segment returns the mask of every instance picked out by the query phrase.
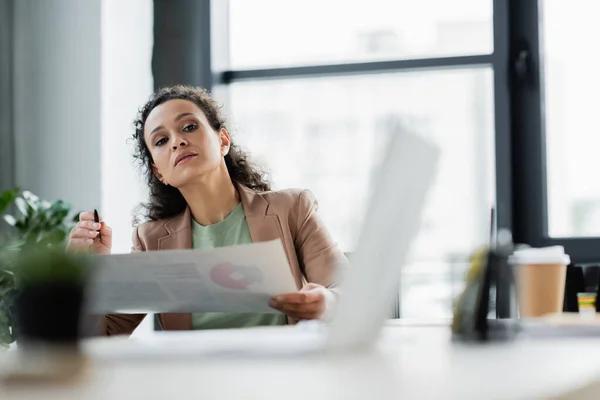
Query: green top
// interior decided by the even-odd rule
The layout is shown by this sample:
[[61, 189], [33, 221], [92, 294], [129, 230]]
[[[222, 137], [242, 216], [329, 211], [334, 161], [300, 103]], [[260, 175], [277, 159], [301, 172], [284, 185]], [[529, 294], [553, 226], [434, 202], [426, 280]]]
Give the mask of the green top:
[[[240, 203], [224, 220], [216, 224], [206, 226], [202, 226], [192, 219], [192, 247], [195, 249], [207, 249], [228, 246], [253, 243], [242, 204]], [[192, 316], [192, 329], [196, 330], [205, 329], [214, 329], [237, 328], [258, 326], [279, 325], [284, 325], [288, 322], [284, 314], [231, 313], [194, 313]]]

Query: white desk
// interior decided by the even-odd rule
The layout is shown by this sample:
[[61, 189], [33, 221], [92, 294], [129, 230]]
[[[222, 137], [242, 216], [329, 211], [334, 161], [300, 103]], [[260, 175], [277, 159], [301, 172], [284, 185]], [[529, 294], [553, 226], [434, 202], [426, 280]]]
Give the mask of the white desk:
[[[30, 400], [79, 399], [186, 399], [304, 399], [481, 399], [600, 398], [600, 362], [600, 339], [581, 338], [563, 339], [521, 340], [510, 343], [490, 345], [470, 345], [451, 343], [449, 328], [389, 326], [384, 329], [382, 344], [370, 354], [355, 355], [253, 356], [228, 355], [222, 356], [193, 355], [195, 346], [186, 354], [137, 357], [125, 354], [135, 347], [135, 342], [121, 339], [94, 339], [86, 343], [86, 350], [91, 354], [92, 362], [88, 376], [76, 385], [50, 388], [46, 386], [19, 388], [0, 387], [0, 399]], [[558, 396], [584, 386], [593, 394], [564, 397]]]

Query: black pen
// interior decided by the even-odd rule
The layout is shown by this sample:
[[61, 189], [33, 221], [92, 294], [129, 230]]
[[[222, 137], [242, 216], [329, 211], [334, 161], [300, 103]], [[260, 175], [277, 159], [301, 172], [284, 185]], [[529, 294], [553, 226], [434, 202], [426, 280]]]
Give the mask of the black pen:
[[[98, 214], [97, 209], [94, 209], [94, 220], [96, 223], [100, 223], [99, 219], [99, 215]], [[100, 230], [98, 230], [98, 239], [101, 240], [102, 240]]]

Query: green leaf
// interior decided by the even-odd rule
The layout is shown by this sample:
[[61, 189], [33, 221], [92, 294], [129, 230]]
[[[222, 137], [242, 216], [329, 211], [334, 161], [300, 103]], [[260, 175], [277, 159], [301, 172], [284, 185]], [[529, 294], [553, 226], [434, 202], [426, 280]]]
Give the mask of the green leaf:
[[10, 215], [6, 214], [8, 215], [4, 215], [4, 220], [10, 225], [14, 227], [16, 226], [17, 222], [17, 221], [14, 216]]
[[2, 307], [0, 310], [0, 346], [5, 348], [14, 341], [12, 333], [12, 319], [9, 312]]
[[4, 191], [0, 194], [0, 213], [1, 213], [5, 212], [8, 207], [12, 204], [19, 194], [20, 193], [20, 189], [16, 188]]
[[15, 203], [18, 209], [21, 213], [23, 216], [28, 217], [30, 214], [30, 208], [27, 203], [23, 198], [19, 197], [15, 198]]
[[18, 239], [14, 238], [12, 239], [5, 239], [5, 243], [2, 249], [1, 249], [3, 253], [1, 254], [7, 254], [7, 253], [19, 251], [24, 243], [23, 239]]
[[9, 280], [13, 279], [14, 275], [14, 272], [8, 269], [9, 268], [8, 264], [7, 266], [3, 266], [2, 268], [7, 268], [5, 269], [0, 270], [0, 274], [1, 273], [3, 277], [2, 279], [6, 281], [7, 280], [11, 281]]
[[0, 299], [1, 299], [5, 298], [8, 294], [12, 292], [15, 286], [15, 280], [14, 276], [9, 277], [11, 278], [6, 277], [6, 278], [3, 277], [0, 281]]
[[51, 226], [53, 227], [61, 224], [67, 216], [68, 215], [70, 210], [67, 208], [62, 208], [58, 209], [52, 210], [53, 212], [50, 216], [49, 221]]
[[40, 202], [40, 201], [39, 197], [33, 194], [29, 191], [23, 191], [22, 195], [24, 199], [27, 203], [30, 208], [36, 211], [38, 210], [38, 206]]
[[65, 216], [69, 213], [71, 209], [71, 205], [68, 203], [61, 200], [56, 200], [58, 201], [54, 202], [50, 208], [53, 212], [63, 214], [64, 212]]
[[66, 238], [66, 232], [56, 229], [55, 230], [43, 232], [40, 233], [37, 241], [41, 245], [58, 245], [63, 243]]
[[12, 189], [6, 190], [0, 193], [0, 212], [5, 211], [3, 210], [14, 201], [16, 197], [18, 197], [21, 192], [22, 191], [18, 188], [14, 188]]
[[10, 303], [11, 297], [9, 297], [9, 293], [12, 296], [14, 293], [14, 278], [11, 286], [12, 288], [5, 294], [0, 297], [0, 348], [7, 346], [14, 341], [14, 338], [12, 326], [13, 325], [12, 318], [10, 311]]

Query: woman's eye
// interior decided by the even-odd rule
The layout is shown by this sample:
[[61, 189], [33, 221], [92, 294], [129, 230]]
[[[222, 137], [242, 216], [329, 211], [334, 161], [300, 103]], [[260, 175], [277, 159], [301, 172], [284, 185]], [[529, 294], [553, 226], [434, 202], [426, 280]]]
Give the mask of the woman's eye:
[[161, 145], [166, 143], [167, 141], [167, 139], [165, 138], [163, 138], [159, 140], [155, 143], [155, 146], [161, 146]]
[[183, 131], [186, 132], [191, 132], [196, 130], [197, 126], [196, 124], [189, 124], [185, 126], [184, 125]]

